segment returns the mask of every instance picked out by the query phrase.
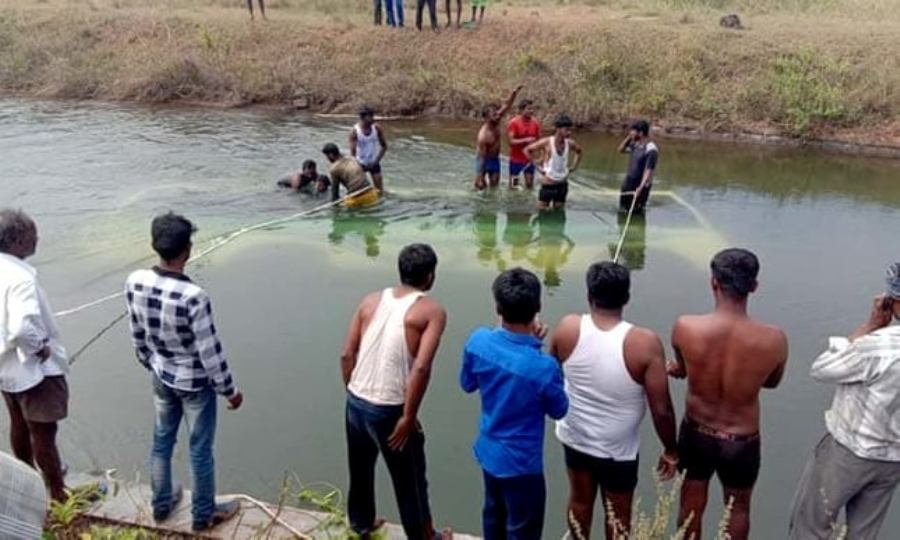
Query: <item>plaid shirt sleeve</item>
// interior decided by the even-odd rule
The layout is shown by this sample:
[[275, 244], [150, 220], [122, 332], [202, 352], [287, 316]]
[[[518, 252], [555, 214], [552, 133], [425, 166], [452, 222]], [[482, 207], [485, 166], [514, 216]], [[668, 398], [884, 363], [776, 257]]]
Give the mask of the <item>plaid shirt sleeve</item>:
[[139, 363], [149, 370], [151, 369], [150, 360], [152, 353], [147, 344], [147, 334], [145, 329], [138, 317], [137, 311], [134, 306], [134, 294], [130, 289], [130, 287], [126, 287], [126, 301], [129, 313], [129, 317], [132, 341], [135, 351]]
[[228, 398], [234, 397], [237, 391], [220, 342], [218, 338], [213, 318], [211, 302], [205, 294], [192, 299], [190, 303], [190, 317], [191, 325], [196, 341], [196, 350], [200, 361], [206, 371], [209, 380], [216, 392]]

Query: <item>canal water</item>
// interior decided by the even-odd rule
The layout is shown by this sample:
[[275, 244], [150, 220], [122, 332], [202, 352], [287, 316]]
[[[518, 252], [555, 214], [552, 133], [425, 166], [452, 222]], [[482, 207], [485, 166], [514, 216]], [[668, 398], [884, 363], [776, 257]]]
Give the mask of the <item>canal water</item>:
[[[496, 322], [488, 287], [498, 271], [520, 265], [536, 272], [546, 287], [543, 320], [552, 323], [568, 312], [585, 310], [584, 270], [593, 261], [611, 258], [621, 230], [615, 196], [627, 159], [615, 153], [616, 138], [595, 134], [578, 134], [586, 152], [585, 167], [575, 177], [566, 214], [536, 215], [532, 193], [520, 192], [472, 193], [474, 125], [421, 123], [386, 125], [391, 147], [383, 164], [390, 196], [377, 208], [360, 212], [331, 211], [239, 237], [192, 268], [190, 274], [212, 294], [220, 333], [246, 401], [240, 412], [221, 411], [216, 451], [220, 492], [243, 492], [275, 499], [285, 470], [308, 482], [325, 481], [346, 488], [343, 395], [337, 360], [346, 325], [360, 297], [395, 282], [395, 255], [410, 242], [433, 243], [440, 259], [434, 296], [448, 308], [449, 321], [421, 416], [426, 432], [431, 497], [437, 523], [473, 533], [480, 530], [481, 478], [469, 449], [477, 428], [478, 402], [457, 389], [461, 347], [473, 328]], [[804, 460], [824, 431], [822, 417], [832, 390], [809, 379], [808, 368], [831, 334], [847, 334], [865, 317], [871, 297], [882, 288], [885, 263], [900, 258], [900, 164], [895, 161], [823, 155], [814, 151], [663, 140], [655, 194], [645, 220], [635, 220], [626, 235], [622, 259], [633, 271], [633, 298], [626, 317], [663, 335], [665, 341], [678, 314], [705, 311], [711, 306], [707, 265], [713, 252], [728, 245], [756, 250], [762, 261], [761, 286], [751, 303], [752, 315], [784, 327], [790, 339], [790, 362], [784, 384], [763, 396], [764, 464], [753, 505], [754, 538], [784, 537], [789, 503]], [[26, 208], [39, 223], [41, 243], [33, 261], [56, 309], [70, 308], [120, 290], [128, 271], [154, 263], [148, 242], [150, 218], [169, 209], [186, 214], [199, 225], [198, 249], [240, 227], [286, 216], [327, 201], [277, 190], [273, 181], [313, 157], [326, 141], [345, 142], [350, 120], [326, 120], [270, 112], [148, 108], [0, 100], [0, 205]], [[77, 360], [71, 378], [72, 406], [61, 433], [64, 455], [72, 470], [117, 468], [121, 478], [145, 478], [153, 414], [148, 374], [135, 361], [125, 325], [118, 325]], [[547, 539], [563, 536], [566, 484], [561, 449], [551, 434], [545, 446], [549, 492]], [[124, 309], [121, 298], [60, 319], [66, 345], [74, 352]], [[640, 494], [647, 509], [655, 493], [650, 471], [660, 448], [648, 420], [644, 426]], [[389, 481], [379, 471], [379, 512], [397, 519]], [[714, 524], [722, 511], [716, 486], [707, 519]], [[900, 510], [895, 503], [885, 531], [900, 531]], [[672, 382], [677, 409], [683, 410], [683, 382]], [[177, 454], [178, 469], [186, 477], [186, 452]]]

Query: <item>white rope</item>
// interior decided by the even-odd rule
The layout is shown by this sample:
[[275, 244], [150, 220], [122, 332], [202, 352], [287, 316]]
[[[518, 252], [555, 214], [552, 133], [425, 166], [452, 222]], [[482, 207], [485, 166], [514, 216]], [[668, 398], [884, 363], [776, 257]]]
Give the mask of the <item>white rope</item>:
[[632, 193], [632, 201], [627, 215], [625, 224], [619, 238], [613, 259], [614, 264], [618, 262], [632, 218], [641, 189], [639, 188]]
[[[213, 252], [243, 235], [257, 230], [270, 227], [301, 218], [337, 205], [348, 199], [369, 191], [371, 186], [348, 194], [341, 198], [292, 215], [245, 227], [222, 236], [212, 241], [211, 245], [201, 252], [192, 256], [188, 263], [194, 263], [207, 256]], [[70, 309], [63, 310], [53, 314], [57, 317], [63, 317], [74, 314], [124, 296], [124, 291], [120, 291]]]

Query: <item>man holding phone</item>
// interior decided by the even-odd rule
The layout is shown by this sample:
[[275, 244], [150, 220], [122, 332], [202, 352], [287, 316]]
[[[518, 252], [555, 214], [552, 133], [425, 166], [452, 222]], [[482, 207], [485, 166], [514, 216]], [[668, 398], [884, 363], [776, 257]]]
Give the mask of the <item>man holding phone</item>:
[[900, 480], [900, 383], [900, 326], [890, 324], [895, 319], [900, 320], [900, 262], [888, 267], [887, 292], [875, 298], [869, 318], [847, 338], [831, 338], [828, 350], [817, 358], [811, 367], [811, 376], [818, 381], [837, 384], [832, 407], [825, 414], [827, 432], [816, 448], [802, 475], [794, 501], [791, 522], [791, 538], [808, 539], [829, 537], [842, 509], [846, 510], [847, 537], [855, 539], [875, 539], [890, 506], [891, 498]]

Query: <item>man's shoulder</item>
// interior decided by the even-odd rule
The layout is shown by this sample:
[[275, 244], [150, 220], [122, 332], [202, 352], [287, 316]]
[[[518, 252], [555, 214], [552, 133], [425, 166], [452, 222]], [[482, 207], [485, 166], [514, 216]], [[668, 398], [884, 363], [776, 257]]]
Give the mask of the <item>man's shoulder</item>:
[[659, 152], [659, 148], [657, 144], [653, 141], [649, 141], [645, 146], [645, 152], [649, 153], [654, 152], [658, 153]]
[[200, 286], [186, 278], [182, 279], [161, 275], [152, 269], [141, 269], [132, 272], [126, 280], [126, 285], [129, 290], [141, 290], [147, 288], [158, 289], [160, 293], [165, 295], [174, 300], [183, 300], [187, 302], [198, 302], [207, 299], [207, 292]]
[[467, 340], [465, 347], [466, 350], [476, 349], [483, 346], [492, 340], [494, 333], [494, 331], [486, 327], [479, 327], [472, 332]]

